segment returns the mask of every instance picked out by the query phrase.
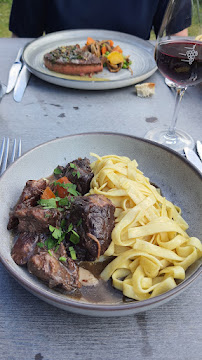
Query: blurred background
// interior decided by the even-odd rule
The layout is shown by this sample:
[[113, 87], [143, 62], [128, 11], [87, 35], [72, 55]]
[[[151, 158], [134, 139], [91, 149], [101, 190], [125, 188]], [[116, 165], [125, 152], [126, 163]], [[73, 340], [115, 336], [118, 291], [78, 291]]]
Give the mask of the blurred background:
[[[0, 37], [8, 37], [12, 36], [9, 30], [9, 20], [10, 12], [12, 4], [12, 0], [0, 0]], [[193, 8], [192, 25], [189, 29], [189, 35], [194, 37], [198, 35], [199, 35], [198, 27], [200, 23], [201, 21], [202, 23], [202, 6], [201, 8], [201, 12], [199, 12], [198, 5], [199, 3], [202, 4], [202, 0], [192, 0]], [[155, 36], [153, 32], [151, 34], [151, 39], [154, 40]]]

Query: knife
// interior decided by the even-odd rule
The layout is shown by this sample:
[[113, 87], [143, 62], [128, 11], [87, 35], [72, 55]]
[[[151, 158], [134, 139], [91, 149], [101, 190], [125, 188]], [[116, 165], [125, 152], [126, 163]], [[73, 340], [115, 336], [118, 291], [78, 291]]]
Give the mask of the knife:
[[198, 139], [196, 143], [197, 152], [202, 162], [202, 144]]
[[187, 147], [185, 147], [184, 150], [185, 154], [187, 158], [194, 166], [198, 168], [198, 170], [202, 172], [202, 163], [199, 158], [193, 150]]
[[11, 91], [14, 87], [15, 86], [18, 75], [22, 67], [22, 62], [20, 60], [22, 55], [23, 49], [22, 47], [18, 52], [16, 59], [9, 72], [8, 83], [6, 91], [6, 93], [12, 92]]
[[25, 90], [28, 83], [30, 77], [30, 73], [26, 66], [27, 65], [23, 65], [23, 67], [19, 75], [14, 89], [14, 93], [13, 95], [14, 99], [16, 102], [20, 102], [21, 101]]

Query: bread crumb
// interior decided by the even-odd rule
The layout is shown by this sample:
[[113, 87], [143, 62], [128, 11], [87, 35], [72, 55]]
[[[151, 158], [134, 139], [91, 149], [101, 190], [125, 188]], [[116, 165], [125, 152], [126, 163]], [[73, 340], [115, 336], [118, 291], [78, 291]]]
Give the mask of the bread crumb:
[[139, 84], [135, 85], [135, 89], [136, 89], [137, 96], [142, 97], [149, 97], [155, 94], [155, 83], [141, 83], [143, 84]]

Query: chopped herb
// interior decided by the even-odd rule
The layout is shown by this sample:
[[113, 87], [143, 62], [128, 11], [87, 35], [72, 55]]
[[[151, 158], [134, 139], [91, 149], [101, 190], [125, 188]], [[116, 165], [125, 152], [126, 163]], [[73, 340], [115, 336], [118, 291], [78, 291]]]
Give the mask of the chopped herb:
[[76, 196], [81, 195], [76, 189], [76, 185], [74, 184], [68, 183], [66, 184], [67, 186], [68, 192], [72, 195]]
[[62, 170], [58, 167], [54, 169], [54, 174], [57, 174], [55, 175], [60, 174], [62, 173]]
[[78, 234], [77, 234], [73, 229], [72, 232], [70, 236], [70, 239], [69, 240], [74, 244], [78, 244], [80, 240], [80, 238]]
[[67, 260], [66, 257], [61, 257], [60, 256], [59, 261], [66, 261]]
[[76, 165], [74, 163], [70, 163], [70, 167], [76, 169]]
[[77, 172], [76, 174], [76, 171], [73, 171], [72, 174], [74, 176], [76, 176]]
[[45, 241], [45, 245], [49, 251], [51, 249], [55, 246], [55, 239], [51, 237], [50, 237], [46, 240]]
[[55, 248], [54, 252], [56, 253], [59, 248], [59, 243]]
[[77, 171], [77, 178], [80, 178], [81, 175], [79, 171]]
[[48, 249], [48, 253], [52, 256], [52, 252], [49, 250]]
[[61, 198], [58, 202], [59, 205], [62, 206], [68, 206], [68, 208], [71, 204], [67, 196], [65, 198]]
[[76, 226], [78, 227], [79, 226], [82, 224], [82, 219], [80, 218]]
[[64, 240], [66, 233], [65, 231], [64, 234], [63, 232], [61, 236], [58, 240], [58, 244], [59, 244]]
[[70, 225], [68, 227], [67, 232], [73, 231], [72, 230], [73, 228], [73, 224], [71, 222]]
[[64, 228], [66, 224], [66, 220], [64, 219], [62, 219], [61, 222], [60, 226], [61, 224], [61, 228]]
[[57, 203], [58, 199], [61, 199], [59, 198], [52, 198], [50, 199], [40, 199], [38, 202], [39, 206], [40, 205], [46, 209], [57, 208]]
[[72, 232], [78, 239], [79, 237], [78, 233], [73, 230], [72, 231]]
[[37, 245], [38, 247], [43, 248], [44, 247], [44, 243], [40, 242], [38, 242]]
[[74, 248], [73, 247], [69, 247], [70, 255], [73, 260], [76, 260], [77, 259], [76, 254], [76, 252]]
[[52, 236], [56, 239], [58, 240], [61, 236], [62, 234], [62, 230], [61, 228], [57, 229], [59, 228], [54, 227], [51, 225], [49, 225], [49, 229], [52, 233]]
[[71, 183], [63, 184], [65, 183], [60, 183], [55, 181], [53, 184], [56, 186], [58, 186], [63, 187], [63, 188], [68, 190], [69, 193], [75, 196], [81, 195], [76, 189], [76, 185]]

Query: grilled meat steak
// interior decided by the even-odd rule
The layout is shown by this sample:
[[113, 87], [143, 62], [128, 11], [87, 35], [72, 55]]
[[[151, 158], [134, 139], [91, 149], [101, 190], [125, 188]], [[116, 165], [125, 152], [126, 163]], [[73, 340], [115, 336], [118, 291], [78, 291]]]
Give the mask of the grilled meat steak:
[[[111, 241], [111, 233], [114, 226], [114, 214], [115, 208], [111, 201], [102, 195], [95, 195], [83, 196], [75, 197], [70, 209], [68, 221], [68, 224], [73, 224], [74, 229], [78, 234], [80, 238], [79, 244], [74, 248], [81, 247], [82, 250], [85, 249], [85, 260], [94, 260], [104, 253], [108, 247]], [[77, 251], [77, 256], [79, 256], [79, 251]], [[67, 242], [67, 248], [69, 245], [68, 240]]]
[[103, 71], [103, 66], [101, 60], [96, 56], [90, 52], [82, 50], [78, 44], [74, 45], [60, 47], [44, 55], [44, 63], [46, 67], [50, 70], [61, 73], [69, 75], [77, 75], [82, 76], [88, 74], [92, 74]]

